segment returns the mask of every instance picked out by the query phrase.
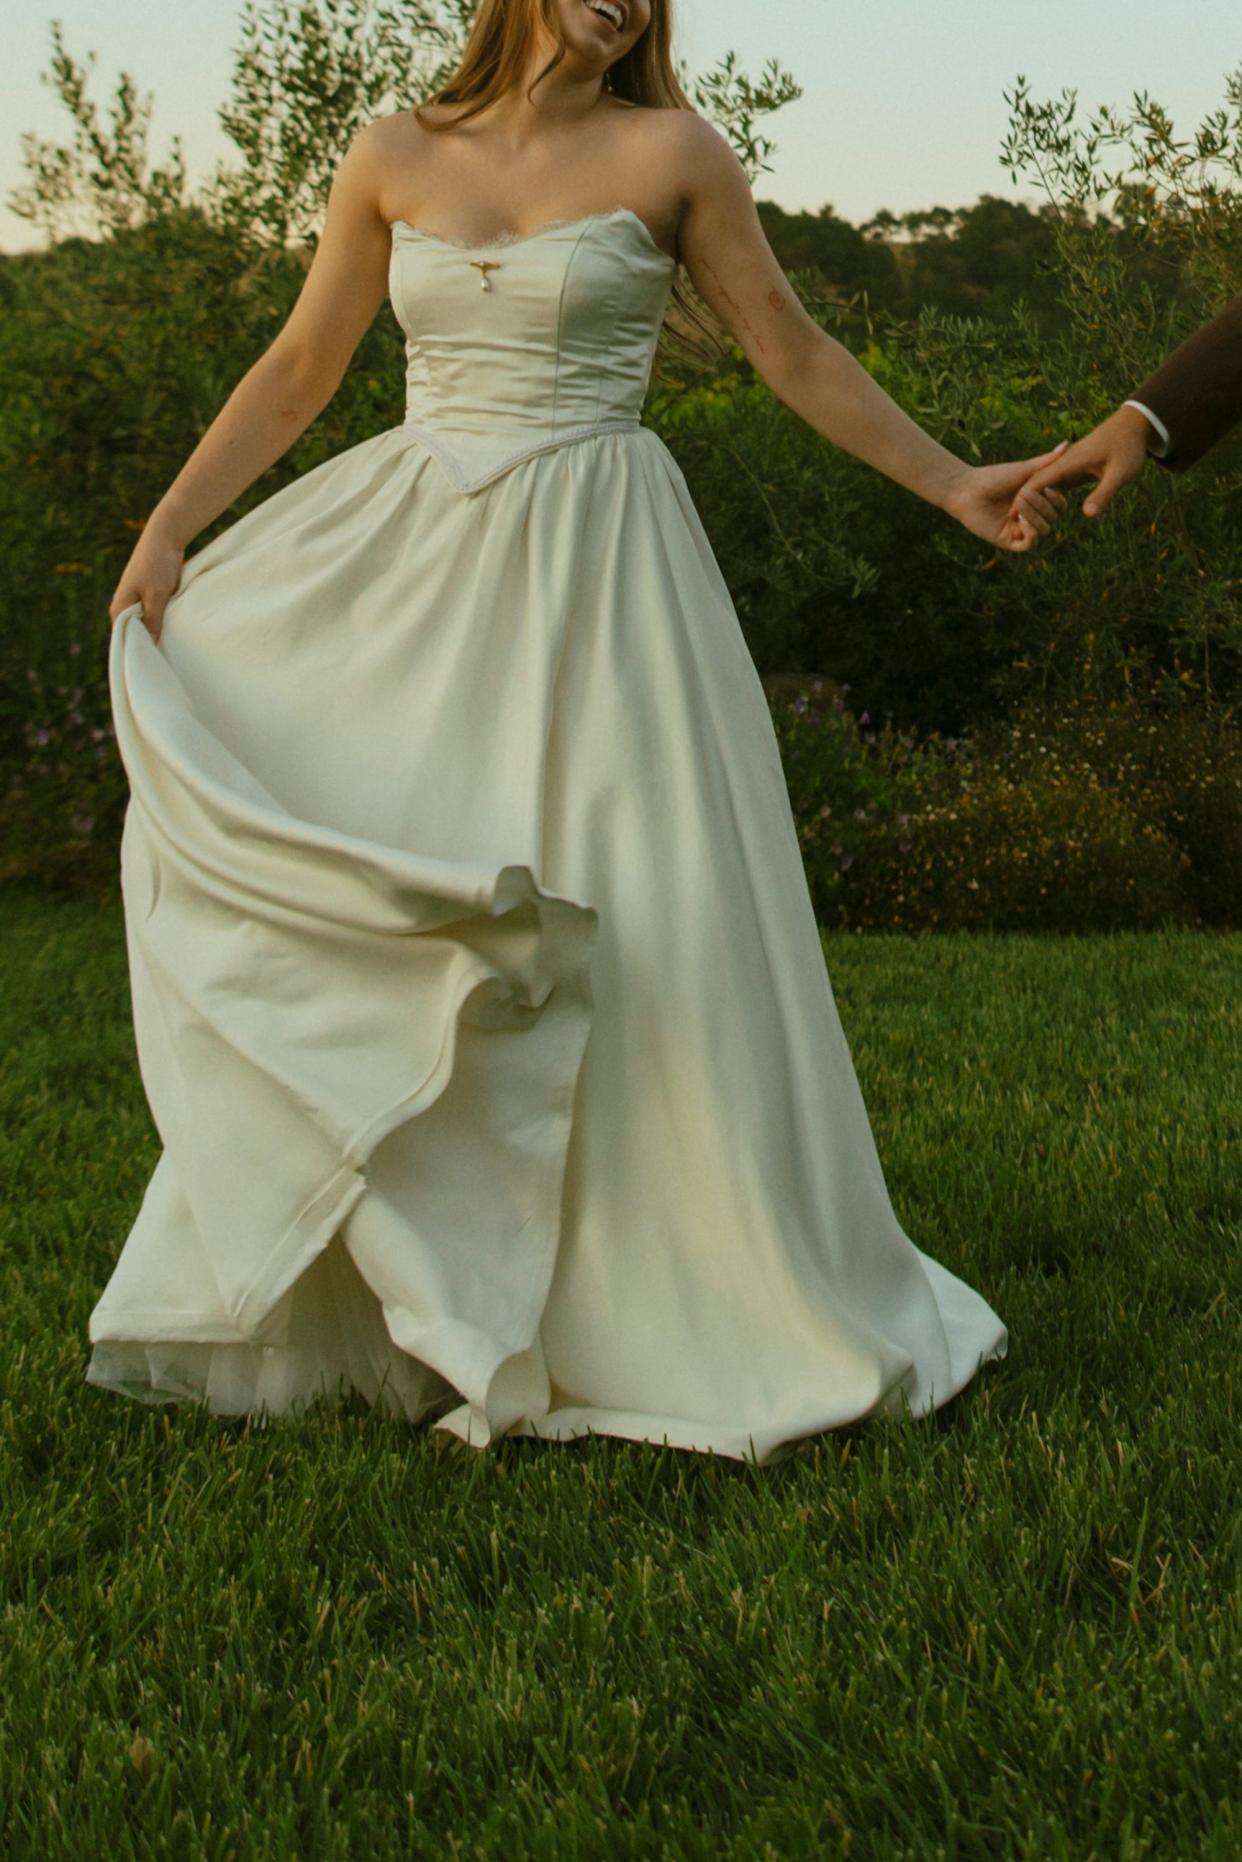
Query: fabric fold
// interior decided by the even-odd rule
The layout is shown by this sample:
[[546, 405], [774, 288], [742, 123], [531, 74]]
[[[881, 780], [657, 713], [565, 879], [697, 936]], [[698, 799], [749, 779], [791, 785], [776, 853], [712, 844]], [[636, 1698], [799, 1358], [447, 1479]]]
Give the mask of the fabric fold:
[[[514, 1420], [503, 1368], [515, 1358], [522, 1410], [541, 1405], [528, 1365], [554, 1264], [573, 1094], [591, 1020], [590, 960], [598, 923], [593, 906], [543, 889], [526, 866], [425, 859], [294, 817], [205, 727], [134, 606], [116, 621], [109, 672], [119, 744], [132, 792], [121, 845], [134, 1013], [147, 1095], [164, 1150], [124, 1257], [90, 1319], [91, 1342], [278, 1344], [288, 1336], [294, 1285], [339, 1230], [400, 1348], [442, 1375], [490, 1431]], [[382, 1196], [391, 1181], [402, 1189], [398, 1226], [349, 1221], [370, 1190]], [[473, 1229], [486, 1263], [442, 1263], [444, 1237]], [[170, 1222], [192, 1250], [201, 1271], [185, 1275], [186, 1249], [168, 1247]]]

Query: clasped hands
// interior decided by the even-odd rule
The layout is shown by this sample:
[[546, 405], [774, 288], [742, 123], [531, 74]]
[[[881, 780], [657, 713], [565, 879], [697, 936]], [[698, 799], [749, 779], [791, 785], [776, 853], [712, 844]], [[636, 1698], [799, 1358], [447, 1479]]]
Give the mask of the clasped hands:
[[1093, 519], [1107, 510], [1117, 492], [1140, 475], [1148, 457], [1152, 428], [1141, 410], [1124, 405], [1080, 441], [1064, 442], [1046, 454], [1025, 461], [979, 468], [964, 467], [949, 489], [943, 508], [967, 529], [991, 543], [1014, 553], [1030, 552], [1053, 528], [1066, 505], [1065, 490], [1092, 480], [1094, 487], [1082, 505], [1083, 515]]

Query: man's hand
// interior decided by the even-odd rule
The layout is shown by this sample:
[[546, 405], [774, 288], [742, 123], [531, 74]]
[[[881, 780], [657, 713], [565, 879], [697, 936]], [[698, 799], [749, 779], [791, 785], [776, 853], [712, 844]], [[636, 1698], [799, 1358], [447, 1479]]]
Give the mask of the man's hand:
[[[973, 534], [1010, 552], [1021, 553], [1035, 549], [1040, 538], [1050, 533], [1066, 503], [1064, 496], [1057, 490], [1032, 489], [1041, 471], [1047, 473], [1061, 456], [1069, 442], [1063, 442], [1052, 451], [1025, 461], [979, 468], [964, 466], [956, 475], [941, 507]], [[1017, 502], [1019, 494], [1025, 498], [1020, 508]]]
[[1140, 476], [1148, 458], [1148, 445], [1153, 429], [1138, 408], [1123, 406], [1086, 436], [1073, 444], [1056, 460], [1038, 469], [1020, 490], [1010, 511], [1011, 520], [1042, 508], [1042, 501], [1052, 487], [1073, 487], [1091, 479], [1096, 486], [1082, 505], [1083, 514], [1090, 519], [1105, 513], [1117, 492]]

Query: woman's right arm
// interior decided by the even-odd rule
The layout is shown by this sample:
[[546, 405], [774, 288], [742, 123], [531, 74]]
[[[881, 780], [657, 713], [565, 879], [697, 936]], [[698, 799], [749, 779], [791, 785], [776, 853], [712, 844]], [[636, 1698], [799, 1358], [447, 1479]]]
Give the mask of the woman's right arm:
[[676, 138], [669, 165], [683, 177], [679, 248], [689, 276], [770, 390], [821, 436], [945, 512], [978, 537], [1006, 550], [1028, 552], [1055, 524], [1066, 502], [1060, 491], [1033, 491], [1017, 508], [1016, 493], [1062, 449], [1010, 464], [973, 467], [953, 454], [903, 410], [841, 342], [819, 327], [800, 301], [766, 239], [745, 171], [722, 132], [693, 111], [662, 112], [667, 132]]
[[239, 382], [149, 516], [109, 604], [112, 622], [134, 602], [141, 602], [144, 622], [158, 642], [165, 605], [178, 586], [187, 545], [286, 451], [330, 401], [386, 294], [391, 234], [379, 208], [383, 154], [390, 131], [383, 118], [357, 133], [333, 178], [323, 231], [298, 297], [281, 331]]

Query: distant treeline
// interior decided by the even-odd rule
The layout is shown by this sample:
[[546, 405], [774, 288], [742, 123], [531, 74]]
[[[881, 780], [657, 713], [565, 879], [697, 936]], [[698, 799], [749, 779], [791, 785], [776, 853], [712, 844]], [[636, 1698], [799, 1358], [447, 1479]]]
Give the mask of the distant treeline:
[[[872, 310], [907, 315], [929, 306], [953, 315], [1005, 319], [1023, 301], [1044, 328], [1063, 327], [1068, 320], [1057, 243], [1057, 224], [1065, 209], [1048, 201], [1035, 209], [1021, 202], [985, 194], [972, 205], [950, 209], [943, 205], [898, 216], [885, 209], [859, 226], [841, 217], [830, 204], [815, 211], [789, 212], [770, 200], [756, 203], [765, 234], [785, 271], [816, 271], [829, 294], [843, 302], [865, 299]], [[1179, 281], [1176, 269], [1154, 260], [1139, 234], [1145, 202], [1122, 198], [1116, 215], [1097, 217], [1096, 224], [1111, 230], [1121, 262], [1167, 306], [1177, 298]]]

